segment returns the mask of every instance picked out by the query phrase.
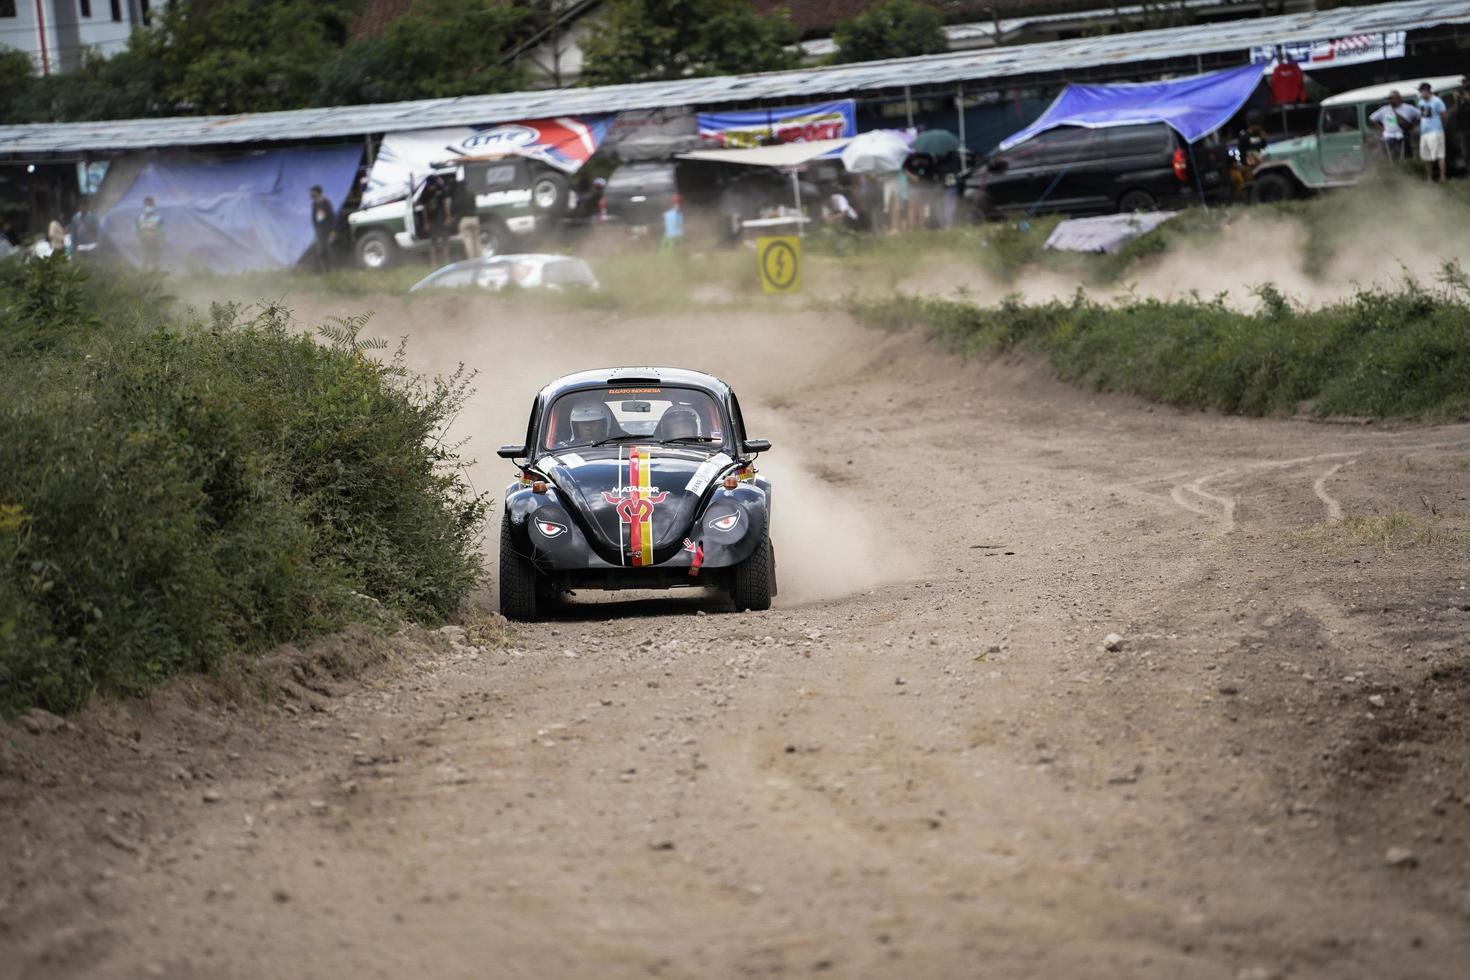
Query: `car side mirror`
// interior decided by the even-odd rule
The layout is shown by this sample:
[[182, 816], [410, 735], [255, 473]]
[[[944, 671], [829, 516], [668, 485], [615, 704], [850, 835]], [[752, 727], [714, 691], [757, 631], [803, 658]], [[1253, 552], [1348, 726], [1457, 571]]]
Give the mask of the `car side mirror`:
[[743, 447], [746, 452], [753, 453], [765, 452], [771, 450], [771, 443], [767, 440], [754, 440], [748, 439], [743, 442]]
[[523, 445], [503, 445], [497, 451], [497, 455], [502, 458], [507, 459], [512, 459], [527, 456], [527, 447]]

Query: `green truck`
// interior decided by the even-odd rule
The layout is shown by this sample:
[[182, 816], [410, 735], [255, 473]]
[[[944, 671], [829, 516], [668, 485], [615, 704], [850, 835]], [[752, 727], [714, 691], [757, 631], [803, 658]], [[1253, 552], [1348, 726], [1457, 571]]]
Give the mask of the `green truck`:
[[[476, 203], [483, 254], [525, 249], [516, 245], [552, 233], [575, 205], [576, 198], [565, 174], [538, 161], [520, 157], [505, 157], [491, 160], [469, 159], [436, 164], [432, 172], [444, 178], [453, 193], [458, 182], [465, 182]], [[406, 253], [428, 250], [427, 226], [421, 199], [426, 183], [419, 181], [411, 197], [351, 212], [347, 219], [357, 263], [368, 270], [390, 267]]]
[[1335, 95], [1322, 101], [1316, 132], [1268, 144], [1252, 173], [1252, 201], [1266, 203], [1302, 196], [1322, 189], [1351, 186], [1376, 162], [1387, 159], [1377, 128], [1367, 118], [1388, 100], [1389, 92], [1396, 89], [1410, 105], [1417, 99], [1417, 87], [1426, 80], [1442, 99], [1458, 85], [1460, 75], [1379, 84]]

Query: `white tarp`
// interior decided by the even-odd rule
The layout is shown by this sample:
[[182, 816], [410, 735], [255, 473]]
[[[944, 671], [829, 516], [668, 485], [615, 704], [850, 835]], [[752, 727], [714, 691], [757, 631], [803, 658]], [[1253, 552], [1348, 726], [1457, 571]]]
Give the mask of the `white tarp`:
[[1178, 212], [1165, 211], [1161, 212], [1138, 212], [1127, 214], [1114, 214], [1095, 217], [1064, 220], [1056, 226], [1044, 245], [1045, 249], [1085, 252], [1114, 253], [1127, 242], [1153, 230], [1166, 221], [1176, 216]]
[[747, 148], [698, 150], [679, 154], [680, 158], [684, 159], [778, 168], [796, 167], [822, 157], [836, 154], [850, 142], [851, 138], [788, 143]]

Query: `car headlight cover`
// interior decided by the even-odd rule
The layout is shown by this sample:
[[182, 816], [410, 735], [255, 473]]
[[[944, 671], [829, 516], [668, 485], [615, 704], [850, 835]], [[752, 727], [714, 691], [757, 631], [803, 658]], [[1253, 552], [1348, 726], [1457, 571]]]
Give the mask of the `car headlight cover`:
[[567, 529], [564, 525], [548, 520], [537, 518], [533, 522], [537, 530], [546, 538], [553, 538], [565, 533]]
[[740, 511], [734, 511], [710, 521], [710, 526], [715, 529], [721, 531], [730, 531], [737, 525], [740, 515]]

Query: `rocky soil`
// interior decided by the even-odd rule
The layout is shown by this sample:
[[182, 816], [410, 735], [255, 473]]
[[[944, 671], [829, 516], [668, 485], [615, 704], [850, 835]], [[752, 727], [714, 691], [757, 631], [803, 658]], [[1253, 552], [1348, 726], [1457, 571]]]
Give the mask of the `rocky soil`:
[[[35, 716], [0, 729], [0, 959], [18, 977], [717, 977], [825, 974], [834, 976], [1320, 978], [1463, 977], [1470, 953], [1470, 426], [1414, 428], [1224, 419], [1066, 389], [1031, 364], [959, 364], [916, 338], [868, 334], [834, 313], [721, 314], [652, 320], [525, 310], [453, 297], [436, 305], [383, 302], [380, 332], [407, 333], [422, 368], [480, 365], [482, 395], [464, 428], [479, 456], [517, 435], [534, 389], [558, 371], [602, 363], [672, 362], [717, 371], [737, 386], [755, 435], [772, 437], [783, 605], [767, 614], [731, 614], [714, 593], [578, 597], [548, 622], [503, 630], [477, 606], [458, 629], [341, 636], [309, 652], [285, 651], [277, 696], [262, 706], [245, 683], [191, 681], [137, 703], [98, 705], [70, 721]], [[509, 474], [498, 460], [475, 471], [493, 489]], [[311, 314], [360, 307], [307, 298]]]

